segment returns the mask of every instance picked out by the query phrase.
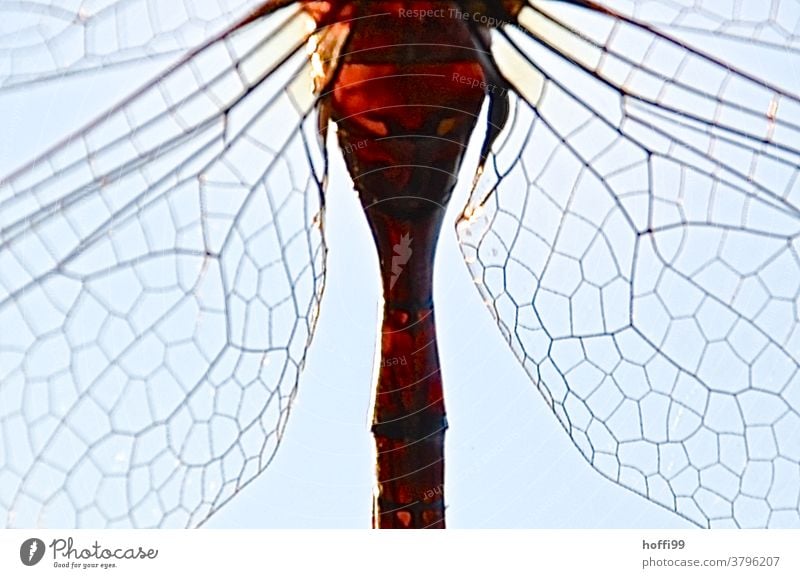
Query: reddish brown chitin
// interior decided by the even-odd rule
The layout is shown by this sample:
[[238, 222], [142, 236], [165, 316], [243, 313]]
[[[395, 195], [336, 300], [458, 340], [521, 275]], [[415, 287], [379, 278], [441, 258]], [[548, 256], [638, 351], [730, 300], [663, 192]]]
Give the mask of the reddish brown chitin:
[[379, 528], [444, 528], [444, 433], [447, 428], [432, 303], [433, 258], [447, 203], [454, 187], [462, 157], [485, 98], [486, 74], [475, 35], [487, 32], [466, 20], [458, 3], [429, 0], [409, 2], [366, 0], [360, 2], [316, 3], [312, 12], [319, 23], [337, 37], [319, 42], [328, 52], [318, 55], [323, 59], [336, 57], [319, 105], [323, 128], [329, 118], [337, 123], [339, 142], [374, 237], [380, 261], [385, 305], [381, 343], [381, 359], [373, 421], [377, 454], [378, 493], [372, 523]]

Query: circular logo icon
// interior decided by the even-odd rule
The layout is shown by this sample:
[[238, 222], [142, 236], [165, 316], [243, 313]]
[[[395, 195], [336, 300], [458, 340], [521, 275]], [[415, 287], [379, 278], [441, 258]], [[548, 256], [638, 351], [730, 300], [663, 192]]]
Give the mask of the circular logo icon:
[[20, 558], [23, 564], [27, 566], [33, 566], [40, 562], [45, 553], [45, 545], [43, 541], [37, 538], [29, 538], [23, 542], [20, 548]]

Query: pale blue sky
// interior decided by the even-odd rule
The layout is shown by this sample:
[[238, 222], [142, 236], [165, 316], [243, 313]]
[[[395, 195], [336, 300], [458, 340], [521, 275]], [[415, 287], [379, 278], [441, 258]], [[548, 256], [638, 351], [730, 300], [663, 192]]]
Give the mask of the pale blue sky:
[[[446, 491], [450, 527], [484, 528], [505, 527], [691, 527], [687, 521], [606, 480], [585, 462], [508, 349], [471, 281], [456, 244], [452, 223], [466, 196], [465, 187], [458, 188], [439, 249], [435, 294], [440, 352], [448, 413]], [[369, 528], [373, 477], [372, 437], [369, 431], [370, 393], [375, 352], [379, 293], [376, 256], [358, 204], [339, 165], [335, 170], [328, 195], [327, 238], [329, 248], [327, 281], [317, 331], [283, 443], [270, 467], [209, 521], [209, 527]], [[0, 97], [0, 173], [4, 175], [67, 130], [80, 126], [150, 76], [158, 67], [151, 67], [13, 93]]]
[[[453, 212], [442, 234], [436, 278], [437, 318], [448, 415], [446, 493], [451, 527], [658, 527], [686, 525], [682, 519], [605, 480], [585, 463], [507, 348], [473, 285], [456, 244]], [[378, 314], [377, 261], [353, 192], [340, 172], [330, 189], [327, 237], [329, 245], [328, 277], [318, 328], [284, 440], [272, 466], [210, 521], [210, 527], [370, 527], [373, 458], [369, 428], [371, 379]], [[145, 76], [124, 72], [108, 81], [99, 78], [11, 93], [4, 97], [0, 149], [3, 174], [55, 139], [54, 134], [78, 126], [134, 86], [131, 80]], [[460, 189], [458, 205], [462, 205], [466, 190]]]

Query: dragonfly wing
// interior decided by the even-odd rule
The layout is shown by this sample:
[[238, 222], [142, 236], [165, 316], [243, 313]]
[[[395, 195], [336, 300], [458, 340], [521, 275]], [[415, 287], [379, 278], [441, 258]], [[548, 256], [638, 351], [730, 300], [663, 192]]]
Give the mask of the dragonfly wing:
[[692, 35], [697, 39], [723, 38], [735, 41], [744, 41], [749, 44], [783, 51], [789, 48], [795, 50], [800, 47], [800, 36], [796, 33], [800, 22], [797, 0], [768, 0], [756, 3], [732, 2], [697, 2], [689, 0], [605, 0], [598, 2], [587, 0], [577, 0], [576, 3], [597, 10], [609, 9], [627, 17], [676, 34]]
[[[495, 39], [497, 59], [515, 89], [512, 115], [457, 227], [464, 253], [477, 285], [510, 345], [583, 456], [603, 475], [702, 526], [800, 527], [800, 334], [795, 306], [800, 293], [800, 261], [798, 257], [800, 166], [797, 132], [800, 104], [792, 92], [745, 75], [631, 20], [552, 2], [534, 4], [549, 11], [520, 17], [521, 24], [538, 22], [523, 34], [512, 31]], [[660, 87], [636, 83], [665, 63], [655, 53], [662, 42], [678, 51], [683, 63], [676, 71], [649, 79]], [[583, 36], [569, 28], [570, 17], [595, 21], [590, 30], [602, 34], [599, 61]], [[616, 42], [630, 26], [639, 35], [632, 50]], [[615, 75], [621, 60], [628, 58], [627, 75]], [[705, 68], [707, 76], [687, 73], [691, 67]], [[697, 104], [711, 99], [714, 111]]]
[[0, 517], [8, 526], [198, 526], [268, 465], [280, 440], [313, 329], [323, 281], [325, 251], [321, 227], [325, 159], [319, 147], [313, 110], [315, 98], [304, 47], [309, 22], [303, 13], [281, 14], [280, 34], [267, 34], [278, 15], [252, 23], [192, 54], [90, 126], [0, 183], [0, 424]]
[[161, 3], [144, 0], [81, 1], [47, 0], [34, 0], [26, 2], [0, 2], [0, 89], [18, 87], [59, 77], [122, 65], [127, 65], [161, 56], [176, 56], [221, 31], [245, 14], [247, 8], [247, 0], [198, 0]]

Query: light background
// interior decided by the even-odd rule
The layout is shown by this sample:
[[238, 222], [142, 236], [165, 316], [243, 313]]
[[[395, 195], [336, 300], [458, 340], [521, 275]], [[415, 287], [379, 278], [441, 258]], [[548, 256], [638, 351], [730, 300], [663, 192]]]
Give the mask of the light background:
[[[452, 224], [466, 197], [466, 186], [458, 188], [441, 241], [435, 279], [435, 295], [440, 353], [448, 414], [446, 494], [450, 527], [490, 528], [495, 527], [691, 527], [687, 521], [604, 479], [584, 461], [507, 348], [472, 284], [458, 249]], [[371, 384], [375, 354], [379, 291], [377, 263], [370, 235], [338, 158], [329, 191], [326, 235], [329, 249], [326, 288], [315, 338], [281, 447], [269, 468], [208, 522], [211, 527], [365, 528], [369, 526], [373, 477], [372, 439], [369, 430]], [[82, 125], [154, 74], [160, 65], [149, 65], [7, 94], [0, 101], [0, 174], [5, 174], [68, 131]]]

